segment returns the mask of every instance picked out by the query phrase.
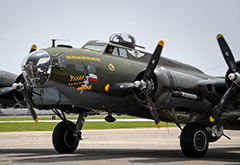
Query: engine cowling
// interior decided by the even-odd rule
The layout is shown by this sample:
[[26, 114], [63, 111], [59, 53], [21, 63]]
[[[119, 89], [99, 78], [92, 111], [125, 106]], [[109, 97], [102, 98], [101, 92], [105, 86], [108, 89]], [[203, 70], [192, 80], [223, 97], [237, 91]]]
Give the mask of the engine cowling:
[[[169, 93], [171, 89], [170, 88], [170, 82], [168, 77], [165, 71], [161, 68], [156, 68], [154, 72], [146, 82], [146, 88], [149, 94], [149, 95], [154, 102], [157, 100], [161, 102], [160, 104], [164, 103], [170, 96]], [[134, 88], [134, 94], [136, 98], [139, 103], [147, 106], [148, 104], [147, 99], [140, 89], [136, 88]], [[144, 71], [139, 74], [138, 75], [136, 79], [137, 80], [139, 81], [143, 79], [144, 73]]]

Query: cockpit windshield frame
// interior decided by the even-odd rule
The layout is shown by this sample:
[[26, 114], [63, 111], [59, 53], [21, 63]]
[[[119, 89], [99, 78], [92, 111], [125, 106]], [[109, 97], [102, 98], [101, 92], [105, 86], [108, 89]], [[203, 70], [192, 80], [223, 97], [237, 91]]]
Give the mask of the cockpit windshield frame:
[[82, 48], [89, 49], [98, 51], [102, 51], [100, 52], [104, 51], [105, 47], [105, 45], [93, 44], [87, 44]]

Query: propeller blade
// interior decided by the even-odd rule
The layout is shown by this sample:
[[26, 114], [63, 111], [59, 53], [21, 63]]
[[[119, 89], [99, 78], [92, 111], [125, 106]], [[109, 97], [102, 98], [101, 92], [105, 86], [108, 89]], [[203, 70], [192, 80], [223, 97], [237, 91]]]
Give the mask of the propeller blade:
[[212, 116], [210, 116], [209, 120], [212, 122], [214, 122], [218, 115], [222, 110], [230, 95], [232, 91], [232, 89], [236, 86], [233, 82], [232, 84], [225, 94], [223, 96], [219, 102]]
[[153, 119], [154, 119], [154, 120], [158, 129], [159, 128], [161, 127], [161, 123], [157, 112], [156, 108], [149, 95], [145, 87], [144, 89], [143, 87], [142, 91], [146, 97], [148, 101], [149, 105], [149, 109]]
[[126, 89], [133, 88], [134, 87], [134, 83], [122, 82], [124, 83], [117, 83], [112, 86], [110, 86], [110, 90]]
[[29, 53], [33, 53], [31, 52], [36, 51], [37, 47], [34, 43], [31, 48]]
[[120, 83], [118, 83], [111, 85], [109, 84], [105, 85], [105, 91], [108, 92], [110, 90], [114, 90], [127, 89], [134, 88], [134, 86], [135, 88], [134, 83], [124, 82]]
[[231, 71], [231, 72], [235, 73], [236, 71], [236, 63], [232, 53], [228, 45], [225, 40], [221, 34], [218, 34], [217, 37], [218, 42], [223, 55], [226, 62], [228, 66]]
[[2, 87], [4, 88], [0, 88], [0, 96], [8, 93], [13, 91], [13, 88], [11, 87]]
[[23, 95], [25, 99], [29, 110], [36, 124], [38, 123], [38, 118], [33, 108], [33, 105], [31, 101], [26, 94], [27, 93], [22, 92]]
[[157, 65], [160, 58], [161, 53], [164, 43], [165, 42], [161, 40], [158, 44], [148, 64], [146, 71], [145, 71], [143, 80], [145, 81], [150, 77]]

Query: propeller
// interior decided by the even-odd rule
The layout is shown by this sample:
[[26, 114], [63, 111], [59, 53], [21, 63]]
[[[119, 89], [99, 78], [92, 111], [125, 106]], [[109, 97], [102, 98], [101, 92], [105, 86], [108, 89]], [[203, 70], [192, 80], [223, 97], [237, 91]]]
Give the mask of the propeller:
[[13, 91], [13, 88], [11, 87], [2, 87], [4, 88], [0, 88], [0, 96], [3, 95], [4, 95]]
[[210, 116], [209, 120], [212, 122], [214, 122], [218, 115], [222, 110], [230, 95], [233, 90], [237, 87], [239, 82], [240, 82], [240, 74], [235, 70], [237, 69], [235, 60], [231, 51], [228, 45], [225, 40], [221, 34], [218, 34], [217, 37], [218, 43], [219, 45], [225, 60], [229, 68], [229, 69], [232, 73], [229, 74], [228, 77], [232, 82], [231, 86], [230, 87], [223, 96], [220, 100], [216, 107], [214, 112], [213, 112], [212, 116]]
[[25, 92], [22, 92], [23, 95], [26, 101], [27, 105], [28, 108], [35, 122], [36, 125], [38, 122], [38, 118], [33, 108], [33, 104]]
[[149, 79], [156, 67], [160, 58], [161, 53], [164, 43], [165, 42], [161, 40], [158, 44], [148, 64], [146, 69], [142, 80], [140, 81], [136, 81], [132, 83], [126, 82], [121, 83], [117, 83], [111, 86], [112, 85], [108, 84], [105, 87], [105, 91], [113, 90], [124, 89], [135, 88], [133, 87], [140, 89], [146, 97], [147, 99], [149, 108], [151, 115], [155, 122], [157, 127], [160, 128], [161, 126], [161, 125], [158, 113], [156, 108], [148, 93], [147, 88], [147, 82], [146, 84], [147, 79]]
[[117, 83], [110, 87], [110, 90], [121, 89], [129, 89], [135, 87], [134, 84], [135, 83], [122, 82], [124, 83]]
[[[15, 83], [11, 86], [13, 87], [8, 87], [13, 89], [11, 90], [16, 90], [20, 92], [24, 97], [26, 101], [27, 106], [36, 124], [38, 123], [38, 118], [34, 110], [32, 101], [30, 99], [27, 94], [28, 92], [29, 94], [29, 90], [26, 89], [26, 85], [24, 85], [24, 81], [23, 76], [21, 76], [21, 81], [19, 83]], [[31, 53], [35, 51], [36, 51], [37, 47], [35, 44], [33, 45], [32, 46], [29, 53]]]
[[37, 47], [34, 43], [31, 48], [29, 53], [31, 53], [35, 51], [36, 51]]
[[15, 83], [12, 85], [12, 89], [15, 90], [19, 91], [24, 97], [26, 101], [27, 106], [36, 124], [38, 123], [38, 118], [34, 110], [32, 101], [30, 99], [27, 94], [28, 93], [30, 92], [27, 90], [26, 91], [26, 86], [20, 82], [21, 83]]
[[161, 40], [158, 44], [148, 64], [146, 71], [145, 70], [143, 81], [146, 81], [149, 77], [150, 79], [150, 77], [157, 65], [160, 58], [161, 52], [164, 44], [165, 43]]

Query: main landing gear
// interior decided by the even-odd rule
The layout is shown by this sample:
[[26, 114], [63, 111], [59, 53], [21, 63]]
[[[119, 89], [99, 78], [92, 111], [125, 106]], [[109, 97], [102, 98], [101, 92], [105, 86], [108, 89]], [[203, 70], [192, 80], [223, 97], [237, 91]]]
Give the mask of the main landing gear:
[[78, 148], [79, 140], [82, 140], [81, 134], [81, 130], [83, 126], [83, 124], [85, 112], [81, 112], [79, 115], [76, 125], [72, 122], [67, 120], [63, 112], [62, 111], [62, 116], [58, 111], [54, 110], [54, 111], [63, 121], [58, 124], [57, 125], [53, 131], [52, 140], [53, 145], [56, 151], [60, 153], [72, 153], [76, 150], [77, 146]]
[[181, 133], [180, 140], [180, 145], [183, 153], [186, 157], [191, 158], [200, 158], [204, 156], [207, 152], [209, 144], [209, 142], [214, 142], [221, 138], [223, 136], [224, 136], [230, 140], [230, 138], [226, 135], [224, 134], [223, 129], [223, 125], [221, 124], [214, 125], [210, 127], [206, 127], [206, 129], [202, 124], [195, 122], [190, 122], [184, 127]]
[[209, 141], [208, 134], [205, 128], [200, 124], [196, 122], [190, 122], [192, 123], [188, 123], [183, 129], [181, 134], [180, 143], [182, 151], [185, 156], [189, 158], [198, 158], [203, 157], [206, 153], [208, 149]]

